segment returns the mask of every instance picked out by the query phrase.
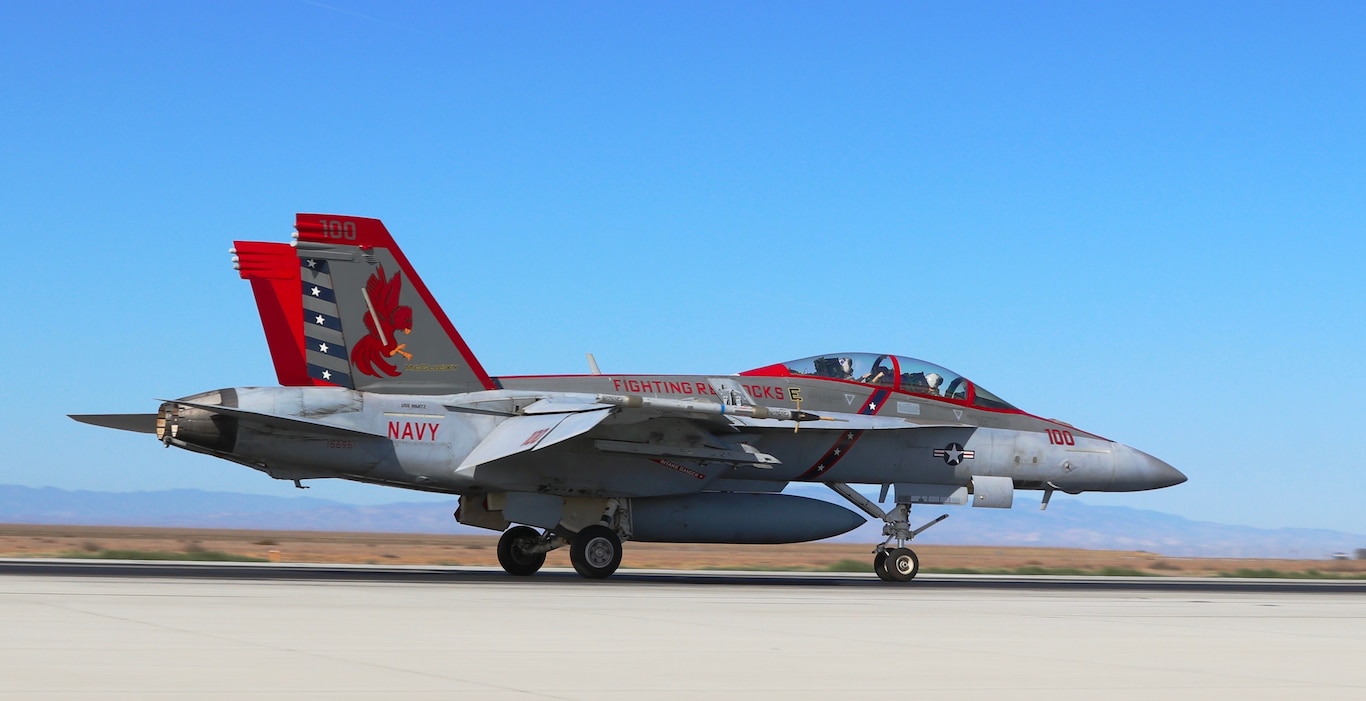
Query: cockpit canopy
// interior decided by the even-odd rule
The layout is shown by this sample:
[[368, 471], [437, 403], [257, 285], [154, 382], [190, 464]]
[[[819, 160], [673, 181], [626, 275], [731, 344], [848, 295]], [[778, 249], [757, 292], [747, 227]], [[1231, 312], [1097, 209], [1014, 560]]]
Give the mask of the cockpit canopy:
[[905, 392], [952, 400], [990, 409], [1017, 410], [1015, 407], [963, 377], [945, 368], [925, 361], [903, 356], [868, 353], [835, 353], [800, 359], [763, 368], [742, 374], [770, 375], [817, 376], [889, 388]]

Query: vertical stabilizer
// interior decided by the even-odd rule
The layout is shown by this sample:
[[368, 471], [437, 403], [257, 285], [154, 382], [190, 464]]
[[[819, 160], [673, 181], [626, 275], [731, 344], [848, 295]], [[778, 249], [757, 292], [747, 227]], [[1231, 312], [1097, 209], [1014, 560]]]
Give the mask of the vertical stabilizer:
[[302, 354], [296, 354], [310, 382], [378, 392], [443, 394], [492, 389], [496, 387], [379, 220], [338, 215], [299, 214], [296, 221], [296, 297], [299, 301]]
[[234, 266], [242, 278], [251, 282], [253, 293], [279, 382], [282, 386], [304, 386], [325, 384], [310, 377], [304, 359], [304, 346], [299, 261], [295, 250], [290, 244], [278, 243], [236, 241], [232, 250]]

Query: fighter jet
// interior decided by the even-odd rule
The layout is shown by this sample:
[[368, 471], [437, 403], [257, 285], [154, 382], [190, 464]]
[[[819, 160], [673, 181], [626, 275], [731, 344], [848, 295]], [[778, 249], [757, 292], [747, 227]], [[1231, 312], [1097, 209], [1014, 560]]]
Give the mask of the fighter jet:
[[[251, 284], [280, 386], [219, 389], [163, 402], [155, 414], [71, 416], [89, 424], [154, 434], [162, 444], [233, 461], [283, 480], [334, 478], [457, 495], [459, 523], [502, 532], [496, 553], [503, 568], [512, 575], [530, 576], [541, 568], [549, 551], [567, 546], [575, 571], [587, 578], [608, 578], [622, 562], [623, 541], [752, 544], [802, 542], [837, 536], [865, 523], [864, 516], [839, 504], [781, 492], [792, 483], [823, 484], [868, 516], [882, 521], [885, 540], [873, 548], [873, 569], [884, 582], [910, 582], [920, 566], [908, 543], [947, 515], [913, 528], [909, 514], [915, 504], [1010, 508], [1017, 490], [1041, 491], [1044, 507], [1054, 492], [1155, 490], [1185, 482], [1183, 473], [1148, 454], [1062, 422], [1033, 416], [943, 366], [897, 354], [841, 352], [776, 363], [733, 375], [617, 375], [598, 372], [574, 376], [489, 376], [379, 219], [300, 213], [292, 243], [234, 242], [233, 265]], [[876, 503], [849, 485], [873, 485], [881, 490]]]

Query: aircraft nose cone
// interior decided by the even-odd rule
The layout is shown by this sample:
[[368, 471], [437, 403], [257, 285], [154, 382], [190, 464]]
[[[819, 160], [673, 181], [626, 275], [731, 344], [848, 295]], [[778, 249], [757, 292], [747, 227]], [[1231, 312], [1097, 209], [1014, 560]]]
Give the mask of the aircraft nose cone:
[[1120, 444], [1117, 451], [1117, 461], [1115, 475], [1116, 487], [1125, 490], [1137, 491], [1163, 488], [1187, 482], [1187, 476], [1169, 464], [1146, 453]]

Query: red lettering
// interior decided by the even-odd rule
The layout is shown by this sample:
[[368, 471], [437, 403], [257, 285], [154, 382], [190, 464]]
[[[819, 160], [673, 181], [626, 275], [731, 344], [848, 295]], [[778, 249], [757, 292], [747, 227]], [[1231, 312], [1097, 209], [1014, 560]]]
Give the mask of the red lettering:
[[614, 391], [621, 391], [621, 380], [617, 378], [612, 379]]
[[774, 388], [776, 394], [776, 398], [781, 401], [785, 401], [785, 396], [784, 389], [781, 387]]
[[691, 395], [693, 394], [693, 390], [692, 383], [684, 381], [680, 385], [680, 392], [684, 394]]
[[681, 384], [676, 382], [667, 382], [666, 385], [667, 389], [670, 393], [681, 394], [682, 392]]
[[635, 380], [626, 380], [626, 388], [628, 392], [640, 392], [640, 383]]
[[426, 440], [435, 441], [440, 424], [436, 423], [425, 423], [401, 422], [389, 421], [388, 426], [388, 438], [395, 440], [416, 440], [421, 441]]
[[541, 429], [534, 432], [524, 441], [522, 445], [525, 446], [534, 444], [544, 437], [551, 429]]

